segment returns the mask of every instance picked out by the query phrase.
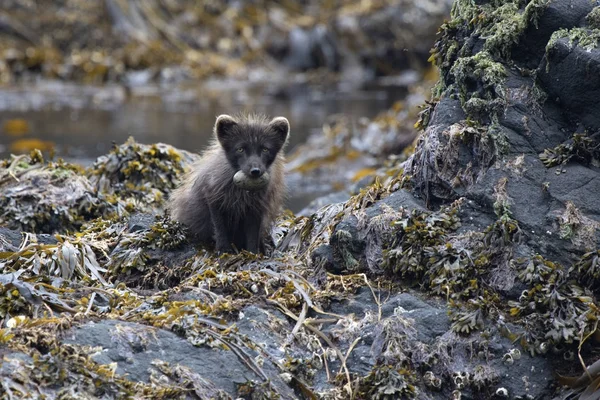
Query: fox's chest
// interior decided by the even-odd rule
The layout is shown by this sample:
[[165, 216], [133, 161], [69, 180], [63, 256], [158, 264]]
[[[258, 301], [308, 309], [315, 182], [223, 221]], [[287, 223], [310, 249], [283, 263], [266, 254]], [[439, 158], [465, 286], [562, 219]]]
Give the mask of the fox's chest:
[[268, 193], [266, 189], [253, 191], [244, 190], [231, 185], [226, 192], [220, 207], [225, 213], [243, 216], [250, 213], [255, 214], [260, 214], [264, 212], [268, 206]]

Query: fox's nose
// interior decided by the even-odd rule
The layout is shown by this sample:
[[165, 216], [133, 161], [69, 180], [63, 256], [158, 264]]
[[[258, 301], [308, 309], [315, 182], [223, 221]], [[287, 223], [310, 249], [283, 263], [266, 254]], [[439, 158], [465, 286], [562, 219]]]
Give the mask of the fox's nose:
[[261, 170], [258, 168], [252, 168], [250, 171], [251, 176], [254, 177], [259, 177], [261, 174]]

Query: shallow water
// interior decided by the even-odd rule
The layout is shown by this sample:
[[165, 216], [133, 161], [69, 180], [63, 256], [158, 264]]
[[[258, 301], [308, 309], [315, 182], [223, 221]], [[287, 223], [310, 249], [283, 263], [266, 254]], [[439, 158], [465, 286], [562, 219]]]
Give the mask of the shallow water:
[[[405, 96], [406, 91], [403, 87], [375, 85], [365, 89], [342, 90], [338, 87], [320, 88], [293, 87], [283, 90], [266, 86], [250, 87], [223, 83], [192, 87], [164, 88], [153, 86], [126, 89], [117, 85], [98, 88], [51, 82], [41, 82], [33, 86], [0, 88], [0, 157], [7, 157], [12, 153], [22, 151], [32, 144], [26, 140], [33, 139], [49, 142], [54, 148], [58, 157], [88, 165], [98, 156], [107, 153], [113, 143], [121, 144], [131, 135], [140, 143], [164, 142], [189, 151], [200, 151], [210, 139], [215, 117], [220, 114], [247, 111], [259, 112], [272, 116], [282, 115], [289, 119], [292, 128], [288, 152], [305, 141], [310, 134], [321, 129], [328, 116], [341, 113], [356, 119], [374, 116]], [[289, 207], [297, 211], [313, 199], [310, 195], [299, 194], [290, 199]], [[7, 128], [6, 122], [16, 119], [27, 121], [25, 131], [13, 132]]]

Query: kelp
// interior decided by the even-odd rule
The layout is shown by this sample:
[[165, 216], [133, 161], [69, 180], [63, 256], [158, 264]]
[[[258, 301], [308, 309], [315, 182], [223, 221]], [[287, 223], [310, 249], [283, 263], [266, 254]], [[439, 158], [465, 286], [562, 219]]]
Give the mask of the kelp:
[[164, 144], [143, 145], [136, 142], [131, 137], [127, 142], [119, 146], [115, 146], [107, 155], [99, 157], [94, 164], [88, 171], [90, 182], [104, 196], [114, 196], [116, 192], [123, 201], [129, 200], [128, 208], [133, 209], [138, 212], [145, 210], [152, 210], [163, 206], [165, 198], [176, 186], [189, 164], [198, 157], [186, 152], [177, 150], [171, 146]]
[[564, 165], [572, 161], [587, 165], [600, 166], [600, 144], [595, 136], [589, 136], [585, 134], [574, 134], [570, 140], [566, 143], [561, 144], [551, 149], [547, 149], [538, 156], [547, 168]]
[[81, 167], [60, 160], [56, 162], [46, 162], [39, 150], [34, 150], [28, 155], [14, 156], [0, 165], [0, 224], [15, 229], [38, 233], [75, 232], [87, 221], [99, 217], [108, 217], [118, 212], [116, 201], [99, 196], [85, 176]]

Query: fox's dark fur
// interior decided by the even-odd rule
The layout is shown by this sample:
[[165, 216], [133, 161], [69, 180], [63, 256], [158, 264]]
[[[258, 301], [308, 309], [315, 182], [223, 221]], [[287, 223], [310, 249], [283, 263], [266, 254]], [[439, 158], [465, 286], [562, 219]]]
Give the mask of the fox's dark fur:
[[[220, 115], [215, 124], [213, 142], [207, 149], [180, 186], [172, 193], [169, 207], [173, 218], [187, 226], [198, 242], [205, 243], [214, 242], [219, 252], [230, 252], [233, 246], [239, 250], [244, 249], [256, 253], [264, 250], [264, 238], [270, 231], [271, 226], [280, 209], [285, 193], [283, 148], [287, 142], [289, 131], [289, 124], [286, 118], [279, 117], [269, 121], [266, 117], [258, 115], [236, 116]], [[241, 169], [249, 176], [260, 176], [266, 171], [271, 176], [268, 185], [263, 189], [256, 191], [243, 190], [233, 184], [233, 175]]]

